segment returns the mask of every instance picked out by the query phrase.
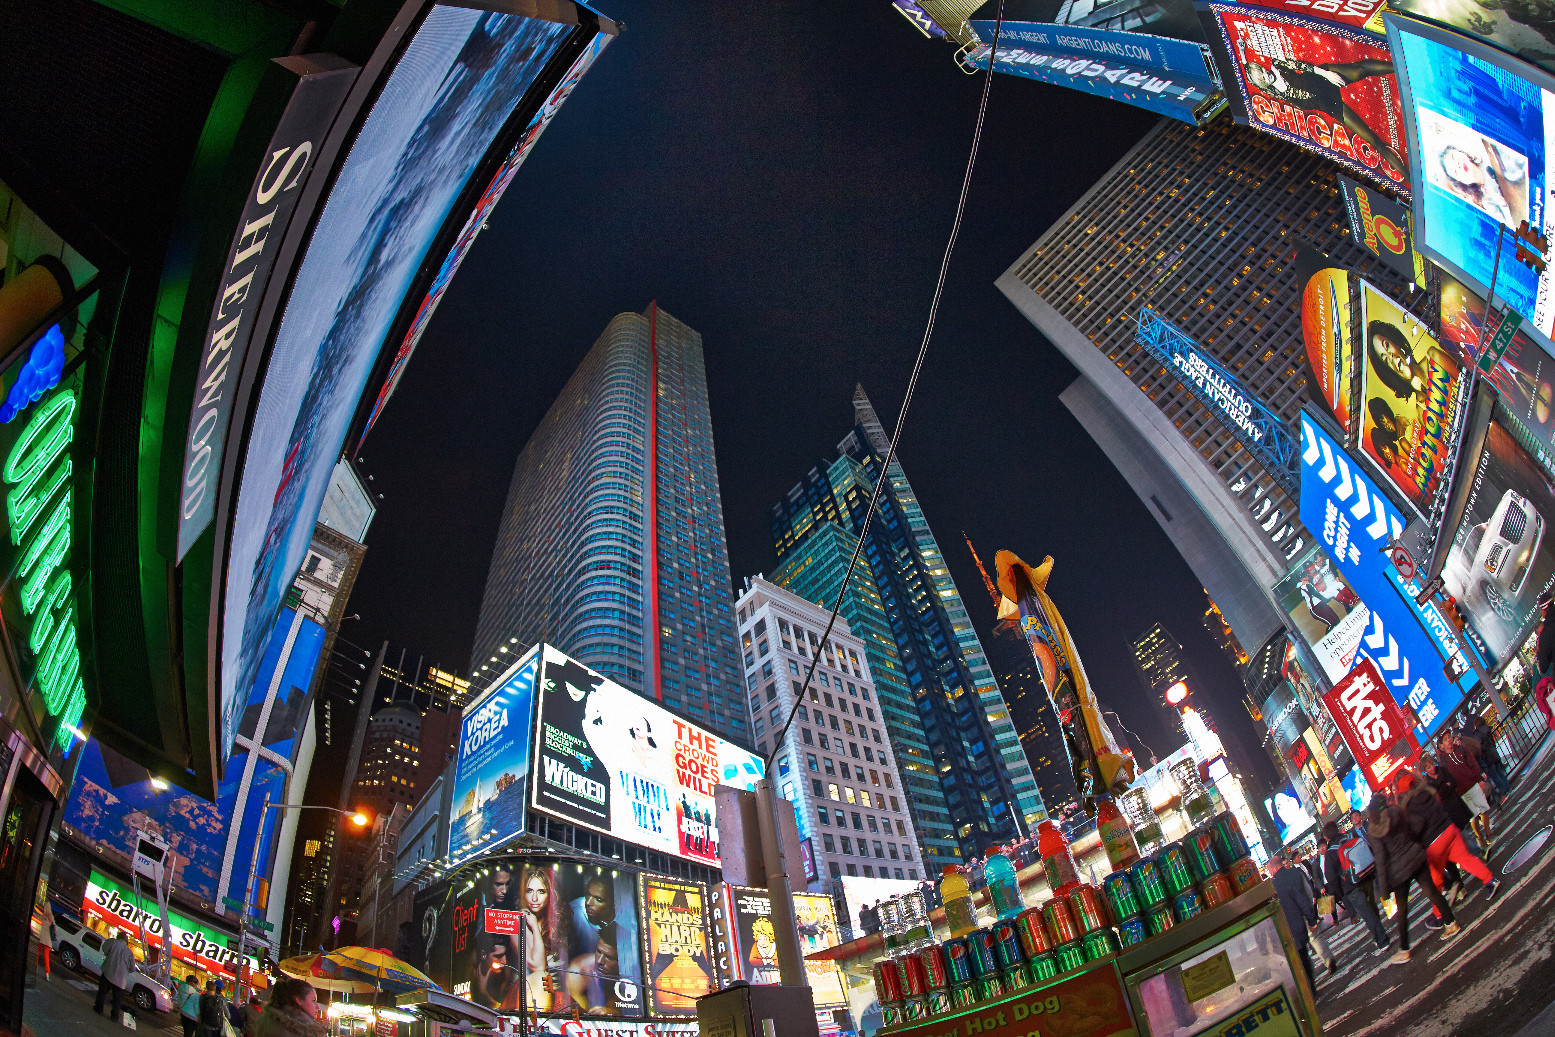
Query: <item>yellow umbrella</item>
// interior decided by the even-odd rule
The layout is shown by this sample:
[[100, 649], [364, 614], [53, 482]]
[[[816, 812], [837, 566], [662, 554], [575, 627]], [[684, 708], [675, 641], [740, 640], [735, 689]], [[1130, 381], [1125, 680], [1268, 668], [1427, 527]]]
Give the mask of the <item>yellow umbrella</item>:
[[370, 994], [376, 991], [374, 984], [360, 980], [330, 975], [323, 970], [322, 955], [312, 954], [283, 959], [277, 965], [283, 975], [304, 980], [318, 990], [352, 994]]
[[385, 950], [358, 946], [348, 946], [329, 952], [323, 956], [321, 967], [335, 974], [369, 981], [378, 989], [394, 993], [423, 989], [442, 990], [440, 986], [414, 967]]

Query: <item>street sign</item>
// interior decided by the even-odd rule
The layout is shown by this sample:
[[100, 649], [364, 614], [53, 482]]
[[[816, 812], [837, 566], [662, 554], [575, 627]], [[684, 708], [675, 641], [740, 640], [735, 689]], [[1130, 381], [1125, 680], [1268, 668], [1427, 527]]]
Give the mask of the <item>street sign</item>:
[[221, 898], [223, 905], [234, 911], [242, 911], [245, 905], [238, 899], [225, 896]]
[[1416, 564], [1410, 552], [1403, 545], [1395, 543], [1390, 548], [1390, 561], [1402, 579], [1407, 580], [1413, 579], [1416, 573]]
[[1480, 359], [1478, 366], [1482, 372], [1491, 373], [1504, 355], [1521, 326], [1523, 318], [1508, 306], [1503, 310]]
[[247, 925], [257, 927], [269, 932], [274, 930], [274, 925], [263, 919], [251, 915], [246, 918]]

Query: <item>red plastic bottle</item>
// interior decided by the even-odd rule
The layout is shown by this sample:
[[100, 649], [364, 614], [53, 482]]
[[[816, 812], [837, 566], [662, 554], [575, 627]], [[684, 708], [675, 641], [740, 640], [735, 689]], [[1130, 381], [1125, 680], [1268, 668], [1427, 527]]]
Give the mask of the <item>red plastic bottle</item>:
[[1056, 824], [1050, 820], [1043, 820], [1038, 827], [1038, 847], [1050, 889], [1055, 896], [1061, 896], [1080, 883], [1077, 868], [1069, 844]]

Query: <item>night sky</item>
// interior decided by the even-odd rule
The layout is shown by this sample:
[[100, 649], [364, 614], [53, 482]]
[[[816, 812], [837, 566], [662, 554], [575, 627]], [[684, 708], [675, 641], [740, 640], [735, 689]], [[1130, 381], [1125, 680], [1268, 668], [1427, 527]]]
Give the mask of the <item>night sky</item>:
[[[861, 381], [891, 430], [922, 334], [966, 162], [982, 83], [953, 66], [951, 44], [925, 39], [883, 0], [719, 5], [715, 18], [705, 6], [602, 0], [600, 10], [626, 26], [547, 129], [465, 261], [361, 457], [381, 501], [350, 610], [361, 614], [341, 635], [370, 649], [386, 638], [446, 667], [466, 671], [487, 565], [517, 452], [613, 314], [644, 309], [652, 299], [703, 335], [733, 580], [775, 569], [768, 509], [851, 428], [853, 385]], [[1006, 75], [994, 82], [981, 151], [938, 322], [899, 454], [986, 645], [994, 611], [960, 535], [966, 530], [990, 566], [996, 549], [1057, 561], [1049, 590], [1064, 613], [1098, 695], [1163, 756], [1178, 744], [1132, 671], [1127, 642], [1159, 620], [1183, 643], [1221, 724], [1243, 768], [1274, 777], [1240, 702], [1241, 681], [1200, 624], [1206, 599], [1191, 572], [1130, 489], [1057, 398], [1077, 373], [994, 288], [993, 281], [1154, 123], [1151, 113]]]

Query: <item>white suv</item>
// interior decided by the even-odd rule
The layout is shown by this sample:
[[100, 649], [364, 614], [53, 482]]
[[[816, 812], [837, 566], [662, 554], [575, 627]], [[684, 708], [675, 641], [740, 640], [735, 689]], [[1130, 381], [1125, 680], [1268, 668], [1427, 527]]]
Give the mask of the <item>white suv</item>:
[[1542, 540], [1544, 520], [1527, 499], [1511, 489], [1505, 491], [1489, 519], [1471, 528], [1461, 552], [1455, 551], [1456, 575], [1461, 582], [1464, 602], [1471, 607], [1487, 607], [1506, 623], [1516, 622], [1516, 599], [1523, 588]]
[[[94, 976], [101, 975], [104, 939], [97, 933], [68, 918], [56, 914], [57, 942], [55, 952], [67, 968]], [[171, 1012], [175, 1009], [172, 996], [166, 987], [156, 980], [137, 971], [131, 977], [126, 991], [135, 1007], [145, 1012]]]

